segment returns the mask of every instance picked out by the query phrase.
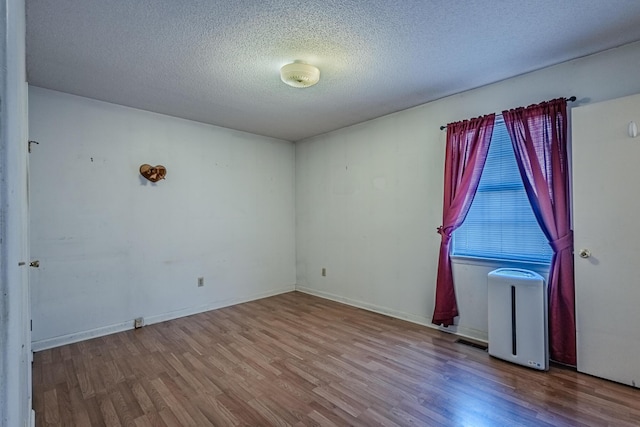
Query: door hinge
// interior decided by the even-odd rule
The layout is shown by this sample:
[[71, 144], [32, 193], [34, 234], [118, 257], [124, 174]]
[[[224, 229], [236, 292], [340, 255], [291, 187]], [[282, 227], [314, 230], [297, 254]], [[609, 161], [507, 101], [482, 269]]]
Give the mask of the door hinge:
[[39, 145], [39, 142], [38, 142], [34, 140], [29, 140], [28, 143], [28, 152], [31, 153], [31, 145], [34, 144]]
[[31, 318], [30, 323], [30, 329], [32, 332], [33, 328], [33, 321]]

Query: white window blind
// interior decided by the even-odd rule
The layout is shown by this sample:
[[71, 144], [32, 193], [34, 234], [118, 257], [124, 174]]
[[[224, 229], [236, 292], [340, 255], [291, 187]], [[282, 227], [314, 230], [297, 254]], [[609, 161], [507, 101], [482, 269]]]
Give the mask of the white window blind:
[[476, 195], [464, 223], [453, 235], [453, 255], [519, 261], [550, 262], [553, 252], [536, 220], [526, 194], [518, 169], [511, 142], [503, 120], [497, 117], [494, 129], [488, 155]]

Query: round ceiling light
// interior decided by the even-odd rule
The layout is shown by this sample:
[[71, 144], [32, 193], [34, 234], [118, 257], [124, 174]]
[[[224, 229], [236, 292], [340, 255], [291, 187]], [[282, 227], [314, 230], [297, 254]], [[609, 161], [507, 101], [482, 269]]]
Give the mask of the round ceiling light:
[[316, 84], [319, 80], [320, 76], [320, 71], [318, 68], [311, 65], [299, 62], [295, 62], [283, 66], [280, 70], [281, 80], [288, 85], [293, 87], [302, 88], [309, 87]]

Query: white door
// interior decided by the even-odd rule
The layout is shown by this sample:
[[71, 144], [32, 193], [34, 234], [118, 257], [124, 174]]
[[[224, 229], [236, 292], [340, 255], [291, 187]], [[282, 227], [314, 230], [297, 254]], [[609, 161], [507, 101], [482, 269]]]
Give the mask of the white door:
[[640, 137], [630, 138], [628, 131], [629, 122], [634, 121], [640, 125], [640, 94], [614, 100], [592, 104], [572, 109], [573, 207], [575, 246], [576, 311], [577, 323], [577, 365], [579, 371], [634, 386], [640, 387], [640, 226], [638, 222], [640, 215]]

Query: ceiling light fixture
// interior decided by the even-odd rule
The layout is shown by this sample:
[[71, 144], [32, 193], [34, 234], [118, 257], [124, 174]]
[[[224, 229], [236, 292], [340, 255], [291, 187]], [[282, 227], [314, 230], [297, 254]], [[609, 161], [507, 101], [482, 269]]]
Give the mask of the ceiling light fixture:
[[300, 88], [310, 87], [318, 82], [320, 77], [320, 70], [314, 66], [300, 62], [295, 62], [283, 66], [280, 71], [281, 80], [288, 85], [293, 87]]

